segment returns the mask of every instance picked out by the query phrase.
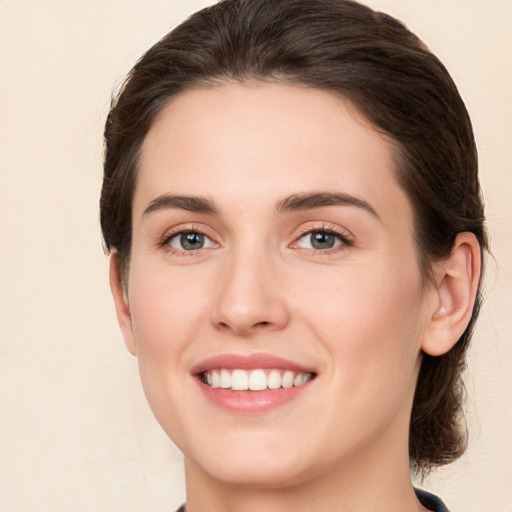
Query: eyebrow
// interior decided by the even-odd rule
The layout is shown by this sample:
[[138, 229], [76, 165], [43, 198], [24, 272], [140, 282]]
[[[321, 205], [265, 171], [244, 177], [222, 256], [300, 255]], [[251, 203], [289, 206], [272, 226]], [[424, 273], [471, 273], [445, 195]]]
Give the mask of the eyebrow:
[[[278, 202], [275, 210], [280, 213], [314, 209], [331, 206], [354, 206], [362, 209], [370, 213], [377, 218], [380, 218], [374, 208], [367, 202], [350, 194], [325, 192], [318, 192], [314, 193], [300, 193], [291, 195]], [[162, 210], [172, 209], [184, 210], [197, 213], [210, 214], [219, 214], [219, 211], [211, 200], [204, 197], [196, 196], [185, 196], [164, 194], [153, 200], [143, 212], [143, 216]]]
[[332, 206], [352, 206], [363, 209], [379, 219], [380, 218], [376, 211], [368, 202], [349, 194], [341, 193], [318, 192], [316, 193], [301, 193], [291, 195], [278, 203], [277, 208], [277, 212], [286, 212], [306, 210]]
[[166, 194], [160, 196], [153, 200], [143, 212], [143, 217], [157, 211], [171, 209], [179, 209], [197, 213], [214, 214], [218, 214], [218, 211], [213, 202], [207, 198], [196, 196], [192, 196], [170, 195]]

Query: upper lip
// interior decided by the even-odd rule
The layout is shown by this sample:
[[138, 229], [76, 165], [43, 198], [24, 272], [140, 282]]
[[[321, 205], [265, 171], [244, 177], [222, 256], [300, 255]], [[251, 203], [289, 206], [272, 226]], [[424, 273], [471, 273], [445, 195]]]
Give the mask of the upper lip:
[[290, 370], [298, 372], [310, 373], [314, 373], [314, 369], [284, 358], [269, 354], [262, 353], [247, 355], [229, 353], [215, 356], [202, 361], [196, 365], [191, 369], [191, 373], [196, 375], [212, 369], [244, 369], [248, 370], [257, 369], [277, 369]]

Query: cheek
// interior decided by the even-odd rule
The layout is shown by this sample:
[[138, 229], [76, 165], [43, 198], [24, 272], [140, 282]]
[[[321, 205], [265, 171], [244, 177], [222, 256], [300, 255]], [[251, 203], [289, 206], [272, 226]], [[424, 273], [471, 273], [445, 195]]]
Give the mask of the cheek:
[[309, 324], [308, 328], [314, 330], [317, 338], [321, 339], [326, 351], [330, 354], [334, 373], [353, 388], [359, 383], [360, 390], [373, 383], [376, 387], [400, 385], [414, 378], [420, 349], [423, 325], [423, 298], [421, 282], [416, 266], [408, 266], [394, 264], [382, 265], [368, 263], [358, 268], [352, 267], [339, 272], [334, 278], [326, 279], [323, 287], [309, 286], [307, 290], [309, 308], [304, 308], [304, 315]]
[[132, 266], [130, 280], [130, 307], [132, 318], [134, 334], [138, 344], [138, 357], [150, 351], [157, 352], [161, 355], [167, 352], [174, 353], [179, 350], [184, 341], [191, 338], [199, 327], [199, 321], [204, 309], [205, 286], [202, 277], [189, 272], [173, 272], [166, 268], [150, 268], [146, 265], [138, 265], [136, 261]]
[[204, 316], [204, 283], [199, 279], [191, 279], [183, 272], [174, 274], [167, 269], [153, 268], [146, 263], [142, 266], [135, 258], [131, 265], [130, 284], [130, 307], [132, 318], [132, 326], [136, 344], [139, 370], [142, 384], [149, 404], [156, 418], [170, 437], [176, 440], [182, 439], [183, 427], [176, 412], [182, 410], [187, 398], [185, 393], [174, 391], [186, 389], [190, 378], [182, 361], [187, 360], [187, 353], [193, 340], [203, 338], [202, 323]]
[[187, 359], [187, 353], [193, 340], [204, 338], [202, 330], [205, 311], [204, 294], [204, 282], [200, 279], [190, 279], [186, 272], [170, 272], [169, 269], [153, 268], [147, 264], [139, 264], [136, 259], [132, 264], [130, 278], [130, 307], [132, 319], [132, 327], [136, 345], [139, 370], [142, 382], [149, 404], [163, 426], [173, 423], [165, 417], [178, 405], [176, 401], [180, 398], [173, 395], [171, 390], [181, 388], [191, 376], [184, 369], [183, 361]]

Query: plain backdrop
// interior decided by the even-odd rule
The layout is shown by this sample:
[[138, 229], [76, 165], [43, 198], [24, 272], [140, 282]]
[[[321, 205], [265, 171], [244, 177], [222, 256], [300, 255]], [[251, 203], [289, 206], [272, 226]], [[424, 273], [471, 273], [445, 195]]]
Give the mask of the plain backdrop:
[[[0, 512], [170, 511], [185, 499], [181, 455], [161, 431], [147, 406], [138, 379], [136, 361], [126, 352], [116, 321], [108, 286], [107, 259], [103, 254], [98, 219], [98, 202], [102, 173], [102, 129], [112, 91], [143, 51], [190, 13], [211, 2], [199, 0], [0, 0]], [[512, 258], [511, 254], [512, 212], [510, 197], [512, 190], [512, 49], [512, 0], [365, 0], [370, 5], [390, 13], [405, 21], [449, 67], [472, 116], [480, 153], [481, 177], [486, 203], [494, 259], [489, 259], [485, 286], [487, 298], [470, 354], [467, 378], [470, 449], [460, 461], [435, 473], [425, 484], [441, 494], [453, 512], [512, 512], [512, 435]]]

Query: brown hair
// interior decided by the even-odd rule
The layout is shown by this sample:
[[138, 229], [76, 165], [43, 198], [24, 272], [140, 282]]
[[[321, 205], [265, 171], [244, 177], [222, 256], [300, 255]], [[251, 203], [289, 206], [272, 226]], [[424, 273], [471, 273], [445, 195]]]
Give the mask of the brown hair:
[[[483, 250], [487, 247], [482, 199], [478, 180], [477, 155], [470, 119], [455, 85], [444, 66], [413, 33], [392, 17], [349, 0], [225, 0], [195, 14], [154, 45], [135, 65], [113, 103], [106, 122], [104, 176], [101, 198], [101, 225], [107, 251], [115, 248], [124, 285], [127, 281], [131, 241], [131, 213], [139, 153], [143, 141], [156, 116], [174, 95], [187, 89], [229, 81], [259, 80], [292, 84], [337, 92], [347, 98], [382, 132], [388, 135], [395, 144], [394, 154], [398, 181], [409, 197], [415, 214], [415, 232], [419, 260], [427, 282], [433, 262], [449, 256], [456, 234], [467, 231], [475, 234]], [[461, 378], [466, 352], [480, 304], [480, 291], [468, 327], [453, 349], [440, 357], [423, 356], [412, 412], [409, 441], [411, 464], [414, 470], [425, 471], [436, 465], [452, 462], [464, 452], [466, 441], [460, 423], [463, 389]]]

